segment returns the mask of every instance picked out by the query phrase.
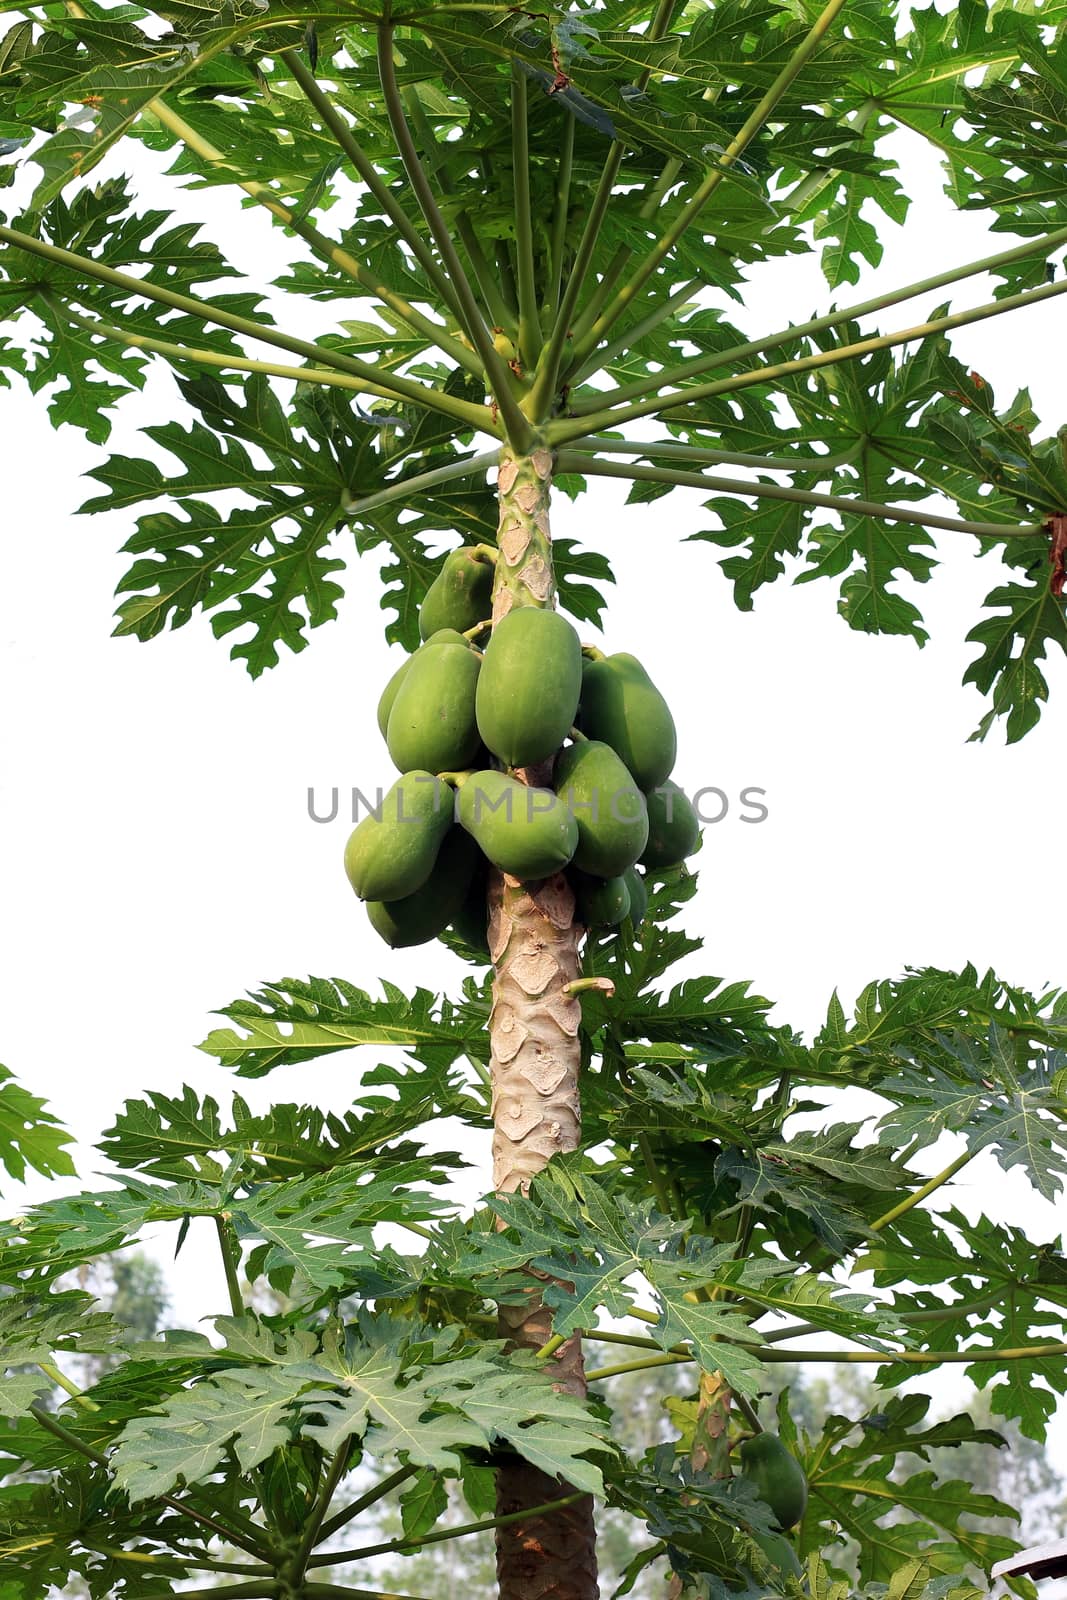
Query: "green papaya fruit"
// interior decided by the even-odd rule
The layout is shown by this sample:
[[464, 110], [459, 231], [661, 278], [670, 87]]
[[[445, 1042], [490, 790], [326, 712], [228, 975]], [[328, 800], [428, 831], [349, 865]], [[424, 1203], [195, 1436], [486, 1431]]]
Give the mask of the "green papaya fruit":
[[758, 1495], [772, 1510], [780, 1528], [784, 1530], [794, 1527], [804, 1516], [808, 1495], [807, 1481], [802, 1467], [777, 1436], [767, 1431], [742, 1442], [739, 1449], [743, 1475], [752, 1483]]
[[648, 908], [648, 893], [643, 878], [636, 868], [632, 867], [623, 874], [630, 896], [629, 917], [635, 931], [644, 922]]
[[586, 663], [583, 674], [579, 726], [590, 739], [606, 742], [620, 756], [641, 789], [646, 794], [664, 782], [672, 770], [676, 756], [676, 730], [668, 705], [638, 660], [632, 655], [621, 653]]
[[648, 869], [655, 872], [676, 866], [695, 850], [700, 836], [700, 824], [696, 813], [684, 792], [673, 782], [665, 781], [646, 796], [649, 825], [648, 840], [639, 861]]
[[482, 748], [475, 717], [475, 698], [480, 664], [478, 655], [464, 644], [434, 643], [415, 652], [390, 709], [386, 736], [390, 757], [401, 772], [419, 769], [435, 772], [463, 770], [475, 762]]
[[469, 880], [466, 894], [458, 912], [452, 919], [451, 930], [474, 955], [484, 962], [491, 961], [488, 941], [487, 864], [482, 860], [479, 864], [482, 870], [476, 866]]
[[788, 1577], [799, 1579], [803, 1576], [803, 1569], [796, 1551], [787, 1539], [780, 1533], [753, 1532], [751, 1536], [773, 1567]]
[[424, 648], [445, 642], [459, 644], [466, 646], [467, 642], [460, 633], [452, 629], [444, 629], [433, 635], [398, 667], [385, 686], [379, 701], [377, 711], [377, 722], [382, 738], [386, 739], [389, 714], [401, 685], [415, 657]]
[[462, 829], [453, 827], [446, 836], [428, 878], [415, 892], [401, 899], [390, 901], [371, 900], [366, 903], [369, 920], [377, 933], [393, 948], [403, 948], [425, 943], [441, 934], [461, 909], [478, 862], [478, 850], [473, 840]]
[[630, 892], [626, 877], [621, 875], [605, 879], [572, 869], [568, 876], [575, 895], [577, 919], [587, 927], [613, 927], [625, 920], [630, 911]]
[[636, 863], [648, 840], [649, 822], [645, 800], [623, 762], [608, 744], [584, 738], [565, 748], [556, 765], [555, 789], [574, 814], [580, 839], [574, 857], [575, 865], [583, 871], [604, 878], [614, 878]]
[[440, 572], [428, 588], [419, 613], [420, 636], [425, 640], [441, 629], [455, 629], [462, 633], [491, 617], [494, 564], [492, 557], [484, 550], [464, 546], [451, 552], [446, 559]]
[[486, 770], [472, 773], [459, 790], [457, 809], [459, 823], [471, 834], [488, 860], [502, 871], [522, 881], [546, 878], [569, 864], [578, 841], [577, 823], [568, 808], [551, 790], [527, 786], [497, 770]]
[[581, 685], [581, 647], [576, 631], [558, 612], [529, 606], [513, 609], [497, 624], [486, 647], [477, 689], [477, 720], [483, 742], [506, 766], [517, 767], [531, 766], [555, 754], [574, 723]]
[[430, 876], [443, 841], [453, 822], [453, 791], [428, 771], [415, 770], [400, 777], [383, 799], [381, 805], [364, 818], [349, 837], [345, 852], [345, 870], [359, 899], [395, 901], [415, 893]]

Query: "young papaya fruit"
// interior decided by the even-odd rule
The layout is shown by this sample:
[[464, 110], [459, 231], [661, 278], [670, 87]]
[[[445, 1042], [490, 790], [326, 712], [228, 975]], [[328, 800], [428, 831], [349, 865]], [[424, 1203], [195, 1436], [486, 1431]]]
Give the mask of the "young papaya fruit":
[[636, 867], [631, 867], [623, 875], [630, 896], [629, 916], [633, 929], [636, 931], [644, 921], [648, 911], [648, 893], [643, 879]]
[[684, 792], [672, 781], [664, 781], [646, 796], [649, 827], [648, 840], [639, 860], [649, 871], [658, 872], [675, 866], [695, 851], [700, 835], [699, 818]]
[[742, 1442], [739, 1449], [743, 1475], [752, 1483], [759, 1497], [771, 1508], [780, 1529], [787, 1530], [796, 1525], [804, 1516], [808, 1495], [807, 1481], [803, 1469], [777, 1436], [767, 1431]]
[[415, 893], [430, 876], [443, 841], [453, 822], [453, 791], [428, 771], [415, 770], [402, 775], [384, 797], [380, 806], [364, 818], [349, 837], [345, 852], [345, 870], [359, 899], [394, 901]]
[[511, 610], [496, 626], [487, 644], [478, 683], [476, 705], [478, 726], [485, 745], [505, 764], [514, 768], [532, 765], [556, 754], [574, 723], [581, 685], [581, 647], [576, 631], [558, 612], [530, 606]]
[[551, 790], [527, 786], [499, 771], [489, 769], [472, 773], [458, 791], [457, 814], [460, 824], [471, 834], [488, 860], [502, 871], [522, 881], [543, 879], [562, 869], [571, 861], [578, 841], [577, 823], [568, 808]]
[[434, 643], [425, 646], [414, 654], [390, 709], [386, 736], [390, 757], [402, 773], [416, 768], [436, 772], [461, 770], [473, 764], [482, 748], [475, 717], [475, 698], [480, 664], [478, 655], [464, 644]]
[[638, 861], [649, 837], [649, 822], [646, 803], [624, 763], [608, 744], [583, 738], [564, 749], [556, 765], [555, 789], [576, 817], [579, 839], [573, 862], [580, 870], [606, 879], [616, 877]]
[[641, 789], [646, 794], [664, 782], [672, 770], [676, 756], [676, 730], [668, 705], [638, 660], [630, 654], [622, 653], [586, 663], [583, 674], [579, 726], [590, 739], [606, 742], [620, 756]]
[[488, 963], [491, 959], [488, 941], [487, 864], [475, 847], [477, 861], [468, 882], [467, 891], [461, 906], [450, 924], [451, 930], [456, 936], [480, 962]]
[[388, 718], [400, 687], [415, 657], [423, 649], [439, 643], [452, 643], [466, 646], [467, 642], [461, 633], [451, 629], [444, 629], [433, 635], [398, 667], [385, 686], [379, 701], [377, 711], [378, 728], [384, 740], [387, 736]]
[[487, 551], [465, 546], [451, 552], [446, 559], [439, 574], [429, 586], [419, 613], [420, 636], [427, 641], [435, 632], [446, 628], [465, 632], [491, 616], [494, 561]]
[[573, 868], [568, 875], [575, 896], [577, 920], [587, 927], [615, 927], [630, 914], [630, 892], [626, 877], [622, 875], [606, 878], [596, 877]]
[[802, 1577], [803, 1569], [796, 1551], [782, 1533], [753, 1532], [751, 1536], [771, 1565], [784, 1575], [797, 1579]]
[[370, 900], [366, 904], [369, 920], [374, 928], [391, 948], [405, 948], [425, 943], [441, 934], [461, 909], [478, 861], [478, 850], [473, 840], [460, 828], [452, 827], [445, 838], [429, 875], [419, 889], [404, 898], [392, 901]]

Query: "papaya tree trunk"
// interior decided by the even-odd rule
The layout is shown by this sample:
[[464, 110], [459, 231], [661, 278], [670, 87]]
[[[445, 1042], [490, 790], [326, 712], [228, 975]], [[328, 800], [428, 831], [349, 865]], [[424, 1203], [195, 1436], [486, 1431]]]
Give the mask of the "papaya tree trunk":
[[[564, 874], [530, 885], [493, 871], [489, 892], [489, 945], [495, 968], [490, 1026], [494, 1129], [494, 1183], [498, 1192], [522, 1191], [554, 1155], [576, 1149], [580, 1141], [580, 1002], [566, 988], [579, 976], [579, 926], [574, 922], [574, 898]], [[598, 1596], [593, 1500], [586, 1495], [561, 1510], [512, 1522], [497, 1531], [497, 1565], [500, 1600], [593, 1600]], [[555, 596], [549, 524], [552, 454], [536, 447], [526, 456], [503, 451], [499, 474], [499, 550], [493, 600], [493, 625], [516, 606], [552, 607]], [[498, 1515], [509, 1515], [545, 1504], [567, 1493], [568, 1487], [515, 1456], [501, 1463], [497, 1479]], [[551, 1336], [551, 1316], [534, 1287], [527, 1305], [501, 1309], [502, 1332], [513, 1345], [541, 1348]], [[586, 1389], [581, 1341], [574, 1337], [555, 1352], [555, 1382], [561, 1390], [584, 1397]], [[517, 774], [530, 784], [549, 781], [551, 766]]]

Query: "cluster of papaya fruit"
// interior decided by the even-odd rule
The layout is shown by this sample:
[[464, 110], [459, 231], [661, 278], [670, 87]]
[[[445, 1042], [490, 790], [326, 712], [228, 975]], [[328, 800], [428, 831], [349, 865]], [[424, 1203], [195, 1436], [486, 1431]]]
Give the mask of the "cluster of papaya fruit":
[[418, 618], [422, 643], [389, 680], [378, 705], [378, 724], [400, 777], [347, 841], [346, 873], [378, 933], [393, 947], [423, 943], [452, 928], [470, 948], [486, 953], [486, 873], [491, 865], [518, 881], [532, 882], [566, 870], [576, 896], [577, 916], [587, 927], [639, 926], [648, 907], [643, 871], [654, 875], [678, 864], [696, 848], [700, 825], [688, 798], [670, 779], [676, 752], [675, 726], [665, 701], [635, 657], [583, 649], [572, 625], [556, 611], [534, 606], [514, 607], [493, 627], [483, 652], [474, 642], [488, 631], [496, 552], [485, 546], [463, 547], [452, 553], [426, 595]]

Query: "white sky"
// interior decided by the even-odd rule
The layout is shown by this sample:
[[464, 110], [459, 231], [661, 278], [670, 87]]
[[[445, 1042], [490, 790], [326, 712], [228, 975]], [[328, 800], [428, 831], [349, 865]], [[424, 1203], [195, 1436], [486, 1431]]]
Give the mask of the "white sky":
[[[253, 684], [201, 619], [148, 645], [109, 639], [114, 587], [128, 560], [115, 553], [134, 528], [130, 512], [89, 520], [72, 515], [94, 486], [79, 479], [103, 454], [70, 429], [52, 431], [42, 403], [21, 389], [0, 392], [7, 518], [0, 548], [0, 740], [0, 893], [3, 905], [0, 1057], [33, 1091], [46, 1094], [82, 1140], [83, 1174], [103, 1168], [87, 1147], [127, 1097], [190, 1083], [225, 1099], [235, 1086], [255, 1105], [300, 1098], [343, 1109], [373, 1051], [281, 1070], [264, 1083], [239, 1083], [192, 1047], [216, 1024], [209, 1012], [269, 978], [337, 975], [371, 988], [380, 974], [403, 986], [458, 987], [464, 968], [437, 946], [390, 954], [370, 929], [340, 869], [347, 825], [310, 822], [306, 790], [390, 782], [390, 765], [374, 724], [377, 695], [400, 656], [384, 644], [377, 561], [351, 558], [340, 621], [313, 632], [311, 648]], [[605, 551], [617, 574], [602, 645], [637, 652], [672, 704], [680, 731], [678, 778], [686, 787], [765, 788], [770, 816], [760, 827], [739, 823], [737, 809], [706, 834], [699, 895], [684, 921], [706, 941], [703, 956], [686, 967], [741, 979], [780, 1002], [775, 1018], [813, 1030], [835, 985], [848, 1005], [865, 982], [928, 963], [954, 969], [969, 960], [1033, 989], [1063, 980], [1061, 755], [1067, 720], [1067, 670], [1051, 663], [1051, 708], [1022, 746], [965, 743], [985, 704], [959, 681], [974, 649], [963, 642], [998, 574], [962, 534], [939, 535], [941, 568], [918, 597], [933, 639], [928, 646], [852, 633], [836, 615], [836, 589], [828, 583], [763, 591], [754, 614], [738, 614], [711, 547], [681, 540], [706, 524], [697, 492], [676, 491], [668, 502], [622, 510], [623, 487], [599, 483], [576, 507], [560, 497], [553, 528]], [[884, 266], [836, 299], [843, 304], [1001, 247], [982, 218], [950, 211], [929, 153], [901, 139], [905, 185], [916, 199], [906, 228], [888, 228]], [[1026, 384], [1050, 432], [1062, 422], [1063, 303], [1059, 300], [956, 334], [953, 349], [995, 384], [1001, 403]], [[289, 247], [262, 212], [241, 215], [233, 192], [167, 197], [145, 152], [128, 149], [104, 171], [137, 170], [145, 201], [209, 220], [208, 232], [262, 283]], [[816, 265], [789, 260], [755, 274], [746, 307], [729, 313], [752, 333], [825, 310], [831, 299]], [[962, 1189], [1032, 1229], [1035, 1244], [1055, 1235], [1056, 1217], [991, 1167]], [[214, 1258], [195, 1248], [195, 1229], [173, 1279], [181, 1314], [203, 1316], [223, 1301]], [[144, 454], [134, 427], [183, 412], [169, 377], [158, 373], [115, 423], [112, 450]], [[881, 328], [918, 323], [944, 294], [884, 313]], [[312, 306], [287, 322], [303, 333], [326, 328], [332, 308]], [[979, 278], [955, 290], [955, 307], [989, 299], [991, 282]], [[1053, 1448], [1067, 1466], [1067, 1435], [1061, 1423]]]

